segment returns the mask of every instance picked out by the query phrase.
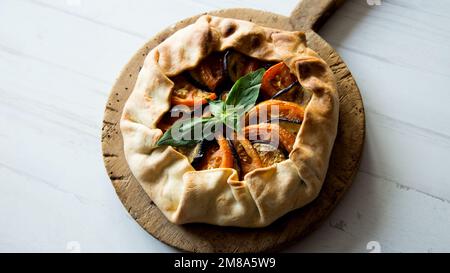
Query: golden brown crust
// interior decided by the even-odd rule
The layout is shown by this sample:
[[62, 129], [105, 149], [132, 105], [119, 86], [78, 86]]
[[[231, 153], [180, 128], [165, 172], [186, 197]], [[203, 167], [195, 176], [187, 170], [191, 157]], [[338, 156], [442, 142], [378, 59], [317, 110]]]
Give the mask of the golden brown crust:
[[[180, 224], [192, 222], [200, 222], [226, 226], [259, 227], [265, 226], [291, 210], [302, 207], [310, 202], [318, 195], [325, 177], [332, 148], [336, 134], [338, 115], [338, 101], [334, 76], [328, 66], [311, 50], [307, 48], [304, 34], [300, 32], [290, 32], [261, 27], [246, 21], [202, 15], [194, 24], [178, 31], [151, 51], [146, 58], [137, 80], [135, 87], [125, 106], [121, 121], [121, 129], [124, 141], [124, 151], [131, 170], [145, 191], [170, 221]], [[288, 159], [270, 167], [257, 169], [249, 173], [240, 182], [236, 171], [232, 169], [217, 169], [202, 171], [195, 171], [186, 158], [171, 147], [156, 147], [156, 142], [162, 134], [161, 130], [156, 128], [156, 124], [170, 106], [170, 93], [174, 83], [169, 78], [195, 66], [212, 51], [221, 51], [231, 48], [258, 59], [270, 61], [284, 61], [295, 74], [302, 85], [313, 92], [311, 100], [305, 110], [305, 118], [298, 134], [292, 151]]]

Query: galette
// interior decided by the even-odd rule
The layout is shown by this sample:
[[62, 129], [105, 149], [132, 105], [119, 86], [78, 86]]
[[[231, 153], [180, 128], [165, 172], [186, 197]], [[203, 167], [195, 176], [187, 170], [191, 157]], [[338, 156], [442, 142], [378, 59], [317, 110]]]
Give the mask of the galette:
[[330, 157], [337, 131], [339, 104], [334, 75], [326, 63], [314, 51], [307, 47], [305, 33], [267, 28], [247, 21], [203, 15], [194, 23], [177, 31], [151, 50], [146, 57], [130, 96], [125, 105], [120, 122], [126, 160], [134, 176], [151, 199], [168, 219], [175, 224], [204, 223], [225, 226], [252, 227], [264, 227], [290, 211], [303, 207], [318, 196], [327, 172]]

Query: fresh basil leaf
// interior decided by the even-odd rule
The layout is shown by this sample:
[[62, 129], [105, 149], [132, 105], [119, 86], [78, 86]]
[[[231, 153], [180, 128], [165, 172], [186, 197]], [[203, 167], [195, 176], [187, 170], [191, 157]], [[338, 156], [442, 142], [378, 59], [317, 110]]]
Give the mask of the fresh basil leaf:
[[204, 124], [203, 131], [203, 139], [210, 141], [214, 139], [214, 137], [215, 133], [219, 131], [222, 126], [223, 122], [223, 121], [216, 117], [214, 117]]
[[241, 123], [242, 115], [236, 112], [235, 112], [226, 116], [225, 121], [224, 119], [224, 124], [229, 127], [239, 132], [241, 131]]
[[244, 76], [237, 80], [231, 89], [229, 93], [225, 102], [228, 105], [235, 106], [239, 106], [243, 107], [245, 113], [253, 107], [258, 97], [262, 79], [265, 69], [261, 68]]
[[157, 141], [157, 146], [165, 145], [178, 146], [184, 146], [193, 145], [200, 142], [203, 138], [203, 125], [211, 122], [212, 118], [208, 117], [208, 118], [195, 117], [190, 119], [179, 120], [174, 123], [169, 130], [166, 131], [161, 138]]
[[209, 104], [210, 110], [213, 115], [217, 117], [218, 117], [222, 116], [225, 112], [225, 104], [223, 101], [219, 100], [214, 100], [216, 101], [210, 101]]
[[208, 100], [212, 117], [196, 117], [189, 119], [179, 120], [173, 124], [171, 128], [164, 133], [157, 143], [158, 146], [164, 145], [179, 146], [184, 146], [197, 144], [204, 139], [212, 140], [216, 132], [225, 125], [239, 132], [240, 130], [241, 120], [245, 113], [253, 107], [258, 97], [262, 79], [265, 69], [261, 68], [242, 77], [235, 82], [229, 93], [225, 102], [220, 100], [212, 101]]

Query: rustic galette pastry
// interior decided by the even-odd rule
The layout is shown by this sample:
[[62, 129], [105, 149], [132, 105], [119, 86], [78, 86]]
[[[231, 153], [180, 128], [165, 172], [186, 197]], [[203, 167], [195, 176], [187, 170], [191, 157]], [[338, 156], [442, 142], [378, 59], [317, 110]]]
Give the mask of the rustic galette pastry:
[[197, 222], [224, 226], [265, 227], [288, 212], [306, 205], [317, 197], [324, 181], [337, 130], [339, 104], [334, 76], [327, 64], [313, 51], [307, 47], [304, 33], [267, 28], [245, 21], [204, 15], [192, 24], [178, 31], [150, 51], [146, 57], [134, 88], [124, 108], [120, 124], [124, 142], [124, 152], [130, 169], [145, 191], [170, 222], [178, 224]]

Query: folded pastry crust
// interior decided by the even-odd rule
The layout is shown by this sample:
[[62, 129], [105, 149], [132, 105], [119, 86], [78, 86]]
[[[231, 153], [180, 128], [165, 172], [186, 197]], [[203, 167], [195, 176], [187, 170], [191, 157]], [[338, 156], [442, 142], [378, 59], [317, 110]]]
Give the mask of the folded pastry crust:
[[[245, 21], [204, 15], [194, 23], [178, 31], [156, 47], [147, 55], [132, 92], [124, 107], [120, 125], [123, 136], [125, 156], [132, 173], [152, 200], [170, 221], [177, 224], [197, 222], [226, 226], [253, 227], [265, 227], [288, 212], [306, 205], [318, 196], [327, 172], [329, 159], [337, 131], [339, 103], [334, 76], [327, 64], [312, 50], [307, 47], [304, 33], [285, 31], [264, 27]], [[245, 175], [244, 179], [240, 181], [236, 170], [223, 168], [199, 171], [193, 168], [186, 157], [169, 146], [156, 147], [156, 143], [163, 133], [155, 125], [170, 108], [170, 99], [173, 83], [169, 78], [194, 67], [212, 51], [223, 51], [230, 48], [260, 60], [285, 62], [302, 86], [312, 91], [313, 95], [305, 110], [304, 119], [293, 148], [288, 159], [269, 167], [257, 169]]]

